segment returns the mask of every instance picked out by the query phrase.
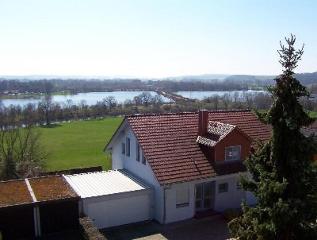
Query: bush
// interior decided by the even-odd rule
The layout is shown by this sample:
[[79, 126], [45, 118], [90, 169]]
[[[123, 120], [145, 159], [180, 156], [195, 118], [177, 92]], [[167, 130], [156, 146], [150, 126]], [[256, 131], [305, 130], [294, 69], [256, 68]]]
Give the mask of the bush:
[[241, 213], [241, 209], [235, 209], [229, 208], [231, 209], [226, 209], [223, 213], [224, 218], [228, 221], [230, 221], [240, 216], [242, 212]]
[[88, 217], [84, 217], [79, 219], [80, 224], [80, 228], [84, 239], [89, 240], [107, 240], [105, 236], [99, 232], [99, 231], [94, 225], [92, 220]]

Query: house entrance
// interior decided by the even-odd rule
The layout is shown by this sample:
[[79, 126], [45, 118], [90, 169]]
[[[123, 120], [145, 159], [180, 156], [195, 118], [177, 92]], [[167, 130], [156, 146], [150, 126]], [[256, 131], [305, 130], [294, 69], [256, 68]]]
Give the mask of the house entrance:
[[196, 184], [195, 187], [195, 205], [196, 211], [200, 211], [211, 210], [214, 208], [215, 196], [215, 181], [211, 181], [213, 182], [208, 182]]

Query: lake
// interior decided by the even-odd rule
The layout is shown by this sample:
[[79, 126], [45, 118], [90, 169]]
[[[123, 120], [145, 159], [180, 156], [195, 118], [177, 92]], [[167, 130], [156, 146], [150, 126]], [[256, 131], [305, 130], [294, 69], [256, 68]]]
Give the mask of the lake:
[[[53, 95], [53, 101], [61, 104], [66, 103], [70, 100], [72, 104], [78, 105], [84, 100], [87, 105], [93, 105], [105, 98], [109, 96], [113, 96], [118, 103], [123, 103], [127, 100], [133, 100], [134, 97], [141, 94], [143, 92], [149, 93], [153, 96], [157, 95], [157, 93], [153, 91], [115, 91], [111, 92], [96, 92], [80, 93], [72, 95]], [[245, 91], [179, 91], [175, 93], [181, 95], [185, 97], [190, 98], [201, 100], [206, 97], [215, 96], [223, 96], [227, 94], [232, 98], [236, 94], [238, 95], [238, 99], [243, 100], [245, 94], [249, 94], [266, 93], [266, 91], [256, 90], [249, 90]], [[7, 99], [2, 99], [3, 105], [7, 107], [11, 105], [19, 105], [23, 107], [30, 103], [35, 104], [39, 103], [43, 97], [37, 98], [25, 98], [21, 99], [17, 98]], [[171, 102], [171, 100], [161, 95], [163, 102]]]
[[[113, 96], [118, 103], [122, 103], [128, 100], [133, 100], [134, 97], [144, 92], [150, 93], [153, 96], [157, 95], [157, 93], [152, 91], [115, 91], [111, 92], [96, 92], [80, 93], [73, 95], [53, 95], [53, 101], [61, 104], [71, 100], [72, 104], [76, 104], [76, 105], [80, 104], [83, 99], [87, 105], [93, 105], [105, 98], [109, 96]], [[17, 105], [24, 106], [30, 103], [35, 104], [39, 103], [43, 97], [38, 98], [12, 99], [2, 99], [3, 105], [7, 107], [11, 105]], [[164, 102], [171, 102], [168, 98], [161, 96]]]
[[227, 94], [231, 98], [233, 98], [236, 93], [238, 97], [238, 99], [244, 99], [244, 96], [245, 94], [252, 95], [260, 93], [267, 93], [267, 91], [261, 90], [245, 90], [243, 91], [181, 91], [175, 92], [175, 93], [184, 97], [195, 99], [202, 100], [207, 97], [219, 96], [222, 97]]

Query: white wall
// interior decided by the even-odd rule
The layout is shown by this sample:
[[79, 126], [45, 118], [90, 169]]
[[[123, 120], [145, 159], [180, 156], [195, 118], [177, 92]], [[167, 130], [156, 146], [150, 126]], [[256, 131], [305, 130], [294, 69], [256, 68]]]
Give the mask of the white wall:
[[[195, 215], [195, 184], [202, 182], [216, 181], [215, 190], [215, 206], [214, 210], [218, 211], [222, 211], [228, 208], [239, 208], [242, 200], [246, 198], [246, 193], [242, 190], [237, 190], [236, 184], [239, 178], [239, 174], [235, 174], [213, 178], [177, 184], [173, 184], [165, 190], [165, 198], [166, 204], [164, 209], [164, 187], [160, 186], [152, 170], [146, 161], [146, 165], [142, 164], [142, 159], [143, 153], [141, 153], [140, 162], [136, 161], [136, 138], [129, 126], [125, 124], [112, 145], [113, 145], [112, 154], [112, 169], [120, 169], [125, 168], [137, 176], [154, 189], [154, 198], [152, 202], [154, 210], [154, 218], [162, 224], [164, 221], [164, 212], [165, 210], [165, 223], [173, 222], [191, 218]], [[189, 192], [189, 205], [182, 207], [176, 207], [176, 189], [182, 186], [187, 185]], [[131, 148], [130, 157], [121, 154], [121, 143], [126, 141], [126, 137], [129, 137], [131, 142]], [[218, 193], [218, 185], [223, 182], [228, 182], [228, 193]], [[255, 202], [248, 194], [248, 200]]]
[[82, 199], [83, 203], [83, 212], [93, 220], [96, 227], [100, 228], [104, 228], [116, 226], [143, 221], [151, 219], [151, 211], [150, 207], [151, 201], [151, 194], [145, 191], [142, 193], [132, 193], [128, 196], [121, 197], [117, 198], [108, 199], [107, 196], [97, 197]]
[[[193, 217], [195, 213], [194, 189], [192, 182], [185, 182], [187, 183], [174, 184], [168, 189], [165, 190], [166, 198], [165, 196], [166, 202], [166, 219], [165, 223], [168, 223], [187, 219]], [[188, 206], [176, 207], [176, 192], [178, 188], [188, 189], [189, 193], [189, 202]]]
[[[239, 179], [239, 174], [233, 174], [235, 175], [220, 176], [215, 178], [211, 178], [202, 180], [189, 182], [185, 183], [173, 184], [166, 190], [166, 223], [168, 223], [183, 220], [194, 217], [195, 213], [195, 186], [197, 183], [215, 181], [215, 203], [214, 210], [220, 212], [226, 209], [231, 208], [240, 208], [242, 200], [246, 198], [246, 193], [242, 190], [238, 190], [236, 186]], [[184, 185], [188, 187], [189, 193], [189, 205], [182, 207], [176, 207], [176, 190]], [[224, 193], [218, 193], [218, 185], [222, 183], [228, 183], [228, 192]]]
[[[145, 165], [142, 163], [143, 153], [141, 149], [140, 161], [136, 161], [136, 142], [137, 140], [134, 133], [128, 125], [129, 124], [125, 124], [118, 134], [118, 138], [114, 139], [112, 151], [112, 169], [126, 169], [141, 179], [147, 184], [152, 187], [154, 191], [152, 204], [154, 216], [153, 216], [157, 221], [162, 222], [163, 220], [163, 198], [162, 189], [157, 180], [147, 160]], [[126, 137], [130, 137], [130, 156], [122, 155], [121, 142], [126, 143]]]
[[[234, 177], [229, 177], [224, 179], [220, 179], [216, 181], [216, 191], [215, 206], [215, 210], [220, 212], [226, 210], [224, 209], [233, 208], [240, 208], [242, 200], [246, 198], [245, 190], [244, 192], [243, 189], [237, 189], [237, 182], [239, 181], [239, 177], [237, 176], [232, 176]], [[228, 183], [228, 192], [218, 193], [218, 188], [219, 184], [223, 184], [221, 183]]]
[[254, 195], [253, 193], [247, 191], [246, 194], [246, 203], [251, 206], [256, 204], [257, 203], [257, 199]]

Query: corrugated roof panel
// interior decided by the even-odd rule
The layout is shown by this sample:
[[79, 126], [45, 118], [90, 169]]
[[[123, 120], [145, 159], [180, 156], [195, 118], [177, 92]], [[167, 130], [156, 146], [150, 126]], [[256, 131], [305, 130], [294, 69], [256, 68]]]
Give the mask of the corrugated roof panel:
[[137, 191], [142, 190], [150, 188], [125, 170], [112, 170], [108, 171], [85, 173], [81, 174], [69, 175], [64, 175], [65, 178], [75, 191], [79, 195], [84, 198], [107, 195], [126, 192]]

